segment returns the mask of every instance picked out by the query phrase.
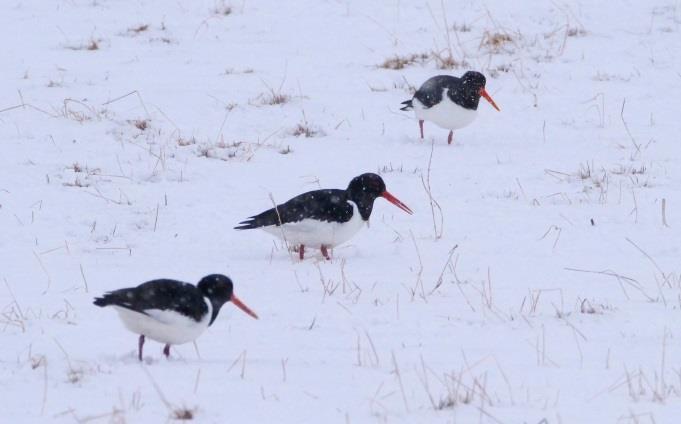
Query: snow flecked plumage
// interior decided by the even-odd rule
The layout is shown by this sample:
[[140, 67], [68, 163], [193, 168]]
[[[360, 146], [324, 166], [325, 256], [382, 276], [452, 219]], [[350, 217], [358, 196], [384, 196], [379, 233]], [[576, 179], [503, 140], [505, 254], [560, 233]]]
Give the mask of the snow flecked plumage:
[[138, 357], [142, 360], [142, 347], [145, 337], [166, 344], [164, 354], [168, 357], [169, 345], [186, 343], [195, 340], [214, 322], [223, 305], [230, 301], [257, 319], [255, 314], [242, 304], [233, 294], [233, 282], [225, 275], [213, 274], [205, 277], [195, 286], [191, 284], [169, 279], [152, 280], [136, 287], [115, 290], [95, 299], [94, 304], [101, 307], [112, 306], [118, 313], [126, 328], [140, 336]]
[[447, 75], [441, 75], [430, 78], [416, 91], [412, 99], [402, 102], [404, 106], [400, 109], [406, 111], [413, 110], [419, 123], [422, 139], [423, 137], [423, 121], [432, 122], [442, 128], [450, 130], [448, 141], [451, 145], [454, 130], [466, 127], [476, 119], [480, 96], [485, 97], [495, 109], [500, 110], [485, 90], [486, 80], [485, 76], [478, 72], [468, 71], [460, 78]]
[[301, 261], [303, 259], [305, 246], [321, 249], [323, 256], [329, 259], [326, 248], [332, 248], [349, 240], [361, 227], [363, 222], [368, 222], [373, 209], [374, 201], [379, 197], [383, 197], [408, 213], [412, 213], [408, 207], [389, 193], [383, 180], [378, 174], [366, 173], [352, 179], [346, 190], [330, 189], [316, 190], [301, 194], [284, 203], [241, 222], [235, 229], [240, 230], [261, 228], [267, 232], [287, 241], [299, 252]]

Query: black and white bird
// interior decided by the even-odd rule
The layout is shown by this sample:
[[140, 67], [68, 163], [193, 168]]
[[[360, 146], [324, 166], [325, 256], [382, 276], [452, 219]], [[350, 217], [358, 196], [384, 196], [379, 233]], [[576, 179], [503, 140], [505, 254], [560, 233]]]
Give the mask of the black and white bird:
[[400, 110], [408, 111], [413, 109], [419, 124], [421, 140], [424, 138], [423, 125], [425, 121], [430, 121], [442, 128], [449, 129], [448, 144], [452, 144], [453, 136], [453, 131], [467, 126], [476, 118], [479, 101], [482, 95], [496, 110], [501, 111], [485, 89], [486, 79], [483, 74], [473, 71], [468, 71], [461, 78], [445, 75], [441, 75], [430, 78], [416, 91], [412, 99], [401, 103], [405, 106]]
[[214, 274], [203, 277], [196, 286], [184, 282], [167, 279], [152, 280], [132, 288], [125, 288], [109, 292], [95, 299], [94, 304], [101, 307], [112, 306], [118, 313], [125, 327], [133, 333], [139, 334], [138, 357], [142, 362], [143, 346], [146, 337], [166, 345], [162, 351], [167, 358], [170, 353], [170, 346], [194, 341], [215, 321], [222, 306], [227, 302], [231, 302], [253, 318], [258, 318], [256, 314], [236, 297], [233, 292], [233, 284], [230, 278], [219, 274]]
[[330, 259], [328, 250], [347, 241], [357, 233], [364, 223], [369, 221], [375, 199], [382, 197], [411, 215], [411, 209], [387, 191], [385, 183], [379, 175], [372, 173], [366, 173], [353, 178], [346, 189], [326, 189], [310, 191], [297, 196], [283, 203], [241, 222], [235, 229], [242, 230], [259, 228], [284, 240], [298, 252], [300, 260], [304, 259], [305, 247], [319, 248], [326, 259]]

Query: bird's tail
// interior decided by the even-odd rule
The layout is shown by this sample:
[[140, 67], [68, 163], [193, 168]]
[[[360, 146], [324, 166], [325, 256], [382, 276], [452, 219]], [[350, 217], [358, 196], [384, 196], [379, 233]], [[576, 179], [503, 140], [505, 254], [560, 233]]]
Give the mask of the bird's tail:
[[406, 105], [404, 107], [400, 108], [400, 110], [407, 111], [412, 110], [413, 108], [412, 100], [408, 100], [401, 103], [402, 105]]
[[284, 211], [279, 209], [280, 205], [275, 208], [272, 208], [257, 215], [252, 216], [238, 224], [234, 229], [243, 230], [253, 229], [275, 225], [278, 226], [288, 221], [283, 215]]
[[115, 303], [109, 293], [108, 293], [100, 297], [96, 297], [93, 303], [93, 304], [100, 307], [103, 307], [111, 305]]
[[256, 221], [255, 217], [250, 217], [250, 218], [239, 223], [238, 226], [235, 226], [234, 229], [240, 230], [253, 229], [258, 228], [263, 225], [261, 225]]

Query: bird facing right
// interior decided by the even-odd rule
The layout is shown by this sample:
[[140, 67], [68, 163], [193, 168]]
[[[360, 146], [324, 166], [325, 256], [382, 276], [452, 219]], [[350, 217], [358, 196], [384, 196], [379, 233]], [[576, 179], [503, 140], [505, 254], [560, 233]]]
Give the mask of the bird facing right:
[[404, 111], [414, 110], [419, 123], [421, 140], [424, 138], [423, 127], [424, 121], [430, 121], [442, 128], [449, 129], [448, 144], [452, 144], [453, 136], [453, 131], [467, 126], [476, 118], [479, 101], [482, 95], [496, 110], [501, 111], [485, 89], [486, 79], [483, 74], [473, 71], [468, 71], [460, 78], [447, 75], [441, 75], [430, 78], [416, 91], [412, 99], [402, 102]]
[[346, 190], [334, 189], [313, 190], [294, 197], [286, 202], [240, 222], [234, 229], [243, 230], [260, 228], [290, 243], [294, 249], [298, 251], [300, 260], [304, 259], [305, 247], [319, 248], [326, 259], [330, 259], [327, 249], [332, 248], [347, 241], [354, 236], [364, 223], [368, 222], [373, 209], [374, 201], [380, 196], [409, 214], [414, 213], [407, 206], [387, 191], [385, 183], [379, 175], [372, 173], [364, 173], [352, 179]]
[[234, 295], [233, 283], [229, 277], [219, 274], [213, 274], [205, 277], [196, 285], [168, 279], [153, 280], [134, 287], [115, 290], [95, 299], [94, 304], [101, 307], [112, 306], [118, 313], [125, 327], [133, 333], [139, 334], [138, 351], [138, 359], [142, 362], [143, 348], [146, 337], [165, 344], [163, 352], [167, 358], [170, 353], [170, 345], [194, 341], [215, 321], [221, 308], [225, 303], [230, 302], [252, 317], [258, 319], [257, 315]]

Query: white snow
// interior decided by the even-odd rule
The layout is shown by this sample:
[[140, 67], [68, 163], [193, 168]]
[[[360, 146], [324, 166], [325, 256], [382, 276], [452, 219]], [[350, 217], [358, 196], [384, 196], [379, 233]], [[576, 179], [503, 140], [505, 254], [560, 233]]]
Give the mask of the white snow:
[[[675, 423], [681, 415], [681, 120], [681, 8], [674, 0], [597, 2], [421, 1], [222, 1], [6, 0], [0, 3], [0, 147], [0, 394], [3, 422], [163, 422], [183, 407], [193, 410], [195, 422], [289, 423]], [[137, 337], [126, 330], [113, 312], [91, 305], [95, 295], [164, 276], [194, 283], [209, 273], [224, 273], [234, 279], [235, 291], [261, 318], [256, 321], [227, 303], [216, 321], [196, 342], [177, 346], [166, 361], [160, 344], [147, 342], [142, 366], [136, 359]], [[346, 187], [351, 178], [364, 172], [380, 172], [389, 190], [416, 212], [412, 216], [378, 199], [369, 226], [334, 251], [333, 261], [324, 261], [316, 250], [301, 263], [267, 232], [232, 230], [242, 219], [311, 189]], [[446, 132], [431, 126], [422, 142], [412, 113], [398, 110], [412, 88], [438, 73], [460, 75], [468, 69], [481, 70], [501, 113], [481, 102], [478, 118], [446, 145]], [[398, 70], [380, 66], [396, 56], [414, 60]], [[450, 53], [463, 67], [440, 70]]]

